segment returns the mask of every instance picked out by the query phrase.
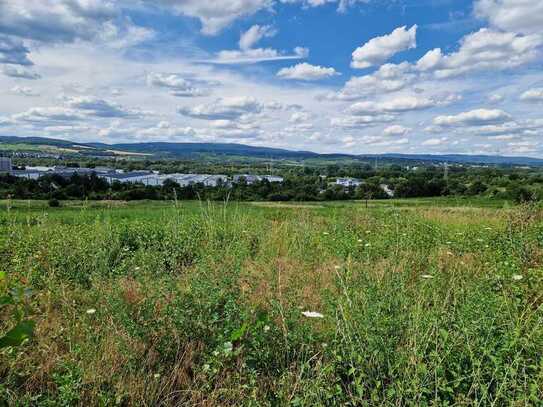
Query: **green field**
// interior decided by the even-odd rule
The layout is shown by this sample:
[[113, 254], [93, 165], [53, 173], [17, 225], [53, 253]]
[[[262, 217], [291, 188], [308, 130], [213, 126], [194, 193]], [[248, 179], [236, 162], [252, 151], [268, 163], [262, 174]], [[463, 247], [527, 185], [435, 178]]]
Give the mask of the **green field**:
[[44, 201], [0, 201], [0, 274], [0, 297], [27, 288], [15, 304], [0, 305], [0, 337], [21, 319], [35, 321], [34, 335], [19, 346], [0, 348], [0, 403], [23, 406], [120, 405], [134, 406], [177, 405], [233, 406], [406, 405], [515, 406], [542, 405], [543, 392], [543, 211], [536, 206], [516, 206], [497, 200], [423, 199], [362, 202], [222, 204], [153, 202], [72, 202], [50, 209]]

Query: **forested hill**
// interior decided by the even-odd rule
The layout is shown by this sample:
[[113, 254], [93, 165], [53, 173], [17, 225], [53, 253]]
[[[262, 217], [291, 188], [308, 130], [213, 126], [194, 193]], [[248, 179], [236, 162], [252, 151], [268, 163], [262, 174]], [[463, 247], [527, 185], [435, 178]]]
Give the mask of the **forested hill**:
[[363, 154], [357, 155], [340, 153], [336, 154], [323, 154], [307, 151], [294, 151], [285, 149], [225, 143], [180, 143], [158, 142], [112, 144], [98, 143], [81, 143], [65, 140], [37, 137], [0, 136], [0, 154], [4, 154], [19, 151], [42, 151], [51, 153], [56, 151], [60, 154], [105, 155], [130, 154], [143, 154], [159, 158], [186, 158], [203, 154], [216, 155], [224, 155], [259, 158], [305, 160], [321, 160], [329, 162], [346, 160], [385, 160], [389, 162], [410, 162], [414, 165], [423, 165], [427, 163], [460, 163], [476, 165], [496, 165], [543, 166], [543, 159], [527, 157], [511, 157], [492, 155], [470, 155], [452, 154], [442, 155], [420, 154]]

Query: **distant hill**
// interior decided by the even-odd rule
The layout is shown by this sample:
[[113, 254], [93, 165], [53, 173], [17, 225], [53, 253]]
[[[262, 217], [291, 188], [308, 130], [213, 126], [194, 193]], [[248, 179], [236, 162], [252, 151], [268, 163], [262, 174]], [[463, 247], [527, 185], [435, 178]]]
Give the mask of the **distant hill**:
[[527, 157], [513, 157], [489, 155], [472, 155], [450, 154], [442, 155], [420, 154], [363, 154], [359, 155], [339, 154], [323, 154], [307, 151], [295, 151], [284, 149], [252, 146], [240, 144], [212, 143], [178, 143], [158, 142], [113, 144], [95, 143], [79, 143], [70, 141], [38, 137], [30, 137], [0, 136], [0, 151], [25, 151], [25, 145], [30, 150], [35, 152], [41, 148], [46, 152], [51, 152], [51, 148], [58, 149], [59, 154], [74, 154], [103, 156], [139, 154], [151, 155], [155, 157], [170, 158], [185, 158], [196, 157], [202, 154], [278, 159], [304, 160], [308, 159], [340, 162], [345, 159], [366, 161], [373, 160], [382, 160], [388, 162], [410, 162], [414, 165], [427, 163], [460, 163], [474, 165], [500, 165], [533, 166], [543, 167], [543, 159]]

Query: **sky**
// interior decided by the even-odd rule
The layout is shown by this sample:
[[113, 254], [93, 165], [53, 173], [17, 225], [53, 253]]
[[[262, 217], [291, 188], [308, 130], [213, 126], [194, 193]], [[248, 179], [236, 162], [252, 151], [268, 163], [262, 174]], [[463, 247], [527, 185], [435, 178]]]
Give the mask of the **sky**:
[[330, 153], [444, 153], [543, 156], [543, 0], [0, 0], [0, 135], [48, 137], [83, 142], [126, 143], [158, 141], [236, 143]]

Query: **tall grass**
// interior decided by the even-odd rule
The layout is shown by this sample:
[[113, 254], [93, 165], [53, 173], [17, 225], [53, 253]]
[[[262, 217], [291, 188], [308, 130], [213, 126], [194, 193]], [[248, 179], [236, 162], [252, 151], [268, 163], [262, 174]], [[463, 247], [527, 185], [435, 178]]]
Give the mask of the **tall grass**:
[[[112, 207], [87, 205], [57, 209], [13, 204], [11, 210], [0, 212], [0, 272], [5, 272], [11, 286], [33, 288], [32, 305], [36, 327], [34, 337], [22, 346], [0, 350], [0, 398], [9, 405], [445, 405], [539, 405], [543, 397], [543, 298], [543, 228], [539, 208], [487, 209], [418, 206], [414, 208], [386, 206], [367, 209], [357, 204], [304, 207], [259, 207], [247, 204], [215, 204], [176, 202], [171, 205], [146, 204]], [[8, 312], [1, 308], [0, 334], [12, 325]], [[309, 318], [301, 314], [306, 311], [322, 314], [324, 318]]]

